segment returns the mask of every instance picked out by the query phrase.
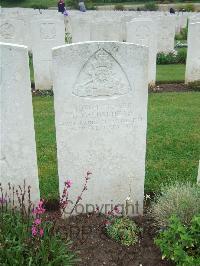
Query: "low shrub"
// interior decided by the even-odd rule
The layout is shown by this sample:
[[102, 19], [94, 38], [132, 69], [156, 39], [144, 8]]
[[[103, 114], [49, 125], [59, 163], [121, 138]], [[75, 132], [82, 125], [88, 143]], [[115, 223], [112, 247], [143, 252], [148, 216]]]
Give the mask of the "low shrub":
[[28, 220], [24, 220], [20, 213], [6, 212], [8, 213], [1, 214], [0, 233], [0, 265], [16, 265], [14, 266], [29, 265], [74, 265], [76, 261], [76, 257], [74, 253], [70, 251], [70, 242], [63, 241], [63, 240], [60, 234], [53, 233], [52, 229], [52, 225], [50, 222], [46, 222], [44, 226], [44, 234], [40, 236], [34, 237], [31, 234], [31, 224], [33, 221], [32, 219]]
[[114, 10], [122, 11], [126, 9], [124, 7], [123, 4], [117, 4], [114, 6]]
[[133, 220], [128, 219], [130, 218], [124, 217], [115, 217], [108, 221], [106, 228], [106, 232], [109, 237], [114, 240], [125, 246], [127, 246], [134, 245], [138, 240], [138, 234], [140, 230], [139, 229]]
[[192, 82], [189, 82], [187, 85], [187, 86], [189, 90], [198, 91], [200, 92], [200, 80]]
[[[17, 266], [26, 265], [74, 265], [77, 261], [77, 254], [69, 250], [71, 243], [65, 239], [63, 237], [59, 232], [56, 226], [56, 221], [48, 220], [45, 213], [44, 201], [42, 199], [35, 208], [31, 200], [31, 190], [30, 186], [26, 187], [25, 180], [23, 186], [19, 186], [15, 187], [8, 183], [8, 190], [5, 190], [0, 183], [0, 265], [13, 265]], [[66, 199], [65, 195], [61, 198], [61, 203]], [[69, 188], [70, 186], [70, 180], [66, 182]]]
[[48, 9], [48, 5], [42, 4], [32, 4], [30, 7], [34, 9]]
[[86, 9], [91, 10], [96, 10], [96, 8], [92, 0], [86, 0], [85, 5], [86, 5]]
[[190, 226], [185, 226], [176, 216], [172, 216], [169, 220], [169, 225], [167, 229], [161, 232], [155, 240], [155, 244], [161, 249], [162, 257], [169, 259], [176, 263], [176, 265], [185, 266], [191, 266], [200, 265], [200, 215], [198, 215], [193, 217]]
[[161, 189], [161, 195], [157, 196], [156, 201], [152, 202], [150, 214], [154, 219], [158, 226], [165, 227], [168, 225], [169, 219], [172, 215], [176, 215], [182, 223], [186, 225], [190, 224], [193, 216], [200, 214], [200, 187], [195, 184], [188, 183], [183, 184], [181, 183], [176, 183], [172, 185], [164, 186]]
[[157, 11], [158, 9], [158, 5], [154, 2], [147, 2], [146, 4], [145, 2], [144, 8], [145, 6], [145, 10], [152, 11]]
[[177, 63], [184, 64], [186, 63], [187, 54], [187, 50], [183, 48], [184, 49], [179, 49], [177, 55], [176, 54]]
[[78, 1], [72, 0], [66, 0], [66, 3], [67, 7], [72, 8], [78, 9]]
[[167, 53], [162, 52], [160, 53], [158, 53], [157, 56], [157, 63], [158, 65], [169, 64], [175, 64], [176, 62], [176, 56], [175, 52], [171, 52], [166, 54]]
[[188, 4], [179, 5], [177, 6], [177, 10], [181, 12], [181, 11], [184, 12], [194, 12], [195, 11], [195, 7], [192, 3], [188, 3]]
[[65, 33], [65, 43], [69, 43], [67, 44], [72, 43], [72, 35], [69, 33]]
[[177, 53], [176, 51], [168, 53], [167, 54], [162, 52], [157, 54], [157, 63], [158, 65], [171, 64], [182, 64], [186, 63], [187, 51], [184, 47], [183, 49], [178, 49]]
[[187, 40], [188, 28], [189, 27], [184, 27], [186, 28], [182, 28], [180, 32], [181, 33], [177, 33], [175, 36], [175, 39], [178, 40]]
[[185, 8], [186, 12], [194, 12], [195, 10], [195, 6], [193, 4], [189, 3], [185, 5]]

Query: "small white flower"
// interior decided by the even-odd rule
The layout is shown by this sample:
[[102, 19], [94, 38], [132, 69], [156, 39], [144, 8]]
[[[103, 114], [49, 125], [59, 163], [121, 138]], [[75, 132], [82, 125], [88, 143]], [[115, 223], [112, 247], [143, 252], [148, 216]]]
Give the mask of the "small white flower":
[[126, 199], [126, 201], [129, 201], [130, 200], [130, 196], [129, 195]]

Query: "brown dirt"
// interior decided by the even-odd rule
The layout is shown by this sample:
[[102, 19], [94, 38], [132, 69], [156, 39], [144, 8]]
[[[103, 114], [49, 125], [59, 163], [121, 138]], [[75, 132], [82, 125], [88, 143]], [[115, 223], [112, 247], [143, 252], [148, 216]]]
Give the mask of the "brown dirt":
[[[199, 89], [194, 87], [193, 88], [189, 88], [188, 86], [183, 83], [175, 83], [171, 84], [157, 84], [155, 87], [149, 88], [149, 92], [152, 93], [172, 92], [182, 92], [195, 91], [199, 91]], [[32, 84], [32, 95], [35, 96], [53, 96], [53, 91], [51, 90], [42, 91], [38, 90], [34, 90], [34, 84]]]
[[59, 214], [55, 212], [51, 212], [51, 217], [59, 220], [57, 224], [61, 233], [67, 238], [69, 238], [73, 241], [72, 250], [79, 252], [78, 256], [82, 261], [76, 265], [81, 266], [100, 266], [104, 265], [115, 266], [165, 266], [173, 265], [172, 263], [162, 260], [160, 251], [155, 245], [153, 241], [156, 234], [156, 230], [153, 226], [153, 221], [146, 215], [134, 219], [138, 226], [143, 229], [143, 230], [136, 245], [128, 247], [123, 246], [107, 237], [105, 233], [105, 222], [106, 218], [104, 215], [95, 213], [89, 214], [83, 214], [71, 217], [65, 220], [58, 218]]
[[185, 92], [194, 90], [192, 89], [191, 89], [186, 85], [183, 83], [175, 83], [171, 84], [157, 84], [154, 88], [150, 88], [149, 91], [150, 92], [158, 93], [165, 92]]

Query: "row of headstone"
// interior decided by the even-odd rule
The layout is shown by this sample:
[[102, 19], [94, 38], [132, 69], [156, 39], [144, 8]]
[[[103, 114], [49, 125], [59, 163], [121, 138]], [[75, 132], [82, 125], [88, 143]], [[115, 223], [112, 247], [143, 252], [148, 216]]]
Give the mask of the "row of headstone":
[[[171, 52], [174, 48], [175, 26], [175, 16], [164, 16], [159, 15], [155, 12], [145, 18], [135, 12], [134, 15], [130, 13], [122, 13], [117, 19], [113, 11], [113, 18], [108, 20], [108, 13], [88, 12], [86, 14], [76, 12], [69, 20], [72, 33], [72, 42], [95, 41], [121, 41], [125, 40], [131, 42], [148, 46], [150, 50], [149, 61], [149, 85], [155, 85], [156, 77], [156, 56], [157, 52]], [[3, 19], [0, 28], [0, 40], [11, 43], [29, 43], [28, 46], [33, 51], [33, 62], [34, 70], [35, 88], [41, 90], [48, 90], [52, 89], [52, 60], [51, 49], [56, 46], [64, 45], [65, 41], [65, 33], [63, 16], [54, 11], [46, 11], [41, 14], [35, 10], [32, 20], [27, 20], [23, 18], [28, 18], [32, 11], [31, 9], [21, 12], [22, 17], [18, 15], [20, 10], [16, 9], [15, 13], [11, 13], [9, 20]], [[27, 42], [23, 40], [23, 36], [29, 36], [30, 34], [22, 35], [25, 28], [27, 33], [31, 32], [31, 38], [26, 38]], [[199, 21], [199, 15], [193, 15], [190, 22], [195, 22]], [[190, 74], [186, 74], [186, 83], [188, 79], [188, 75], [193, 79]], [[94, 14], [98, 15], [92, 22], [90, 18], [94, 18]], [[188, 55], [188, 65], [192, 56]], [[3, 17], [7, 16], [3, 12]]]
[[[101, 212], [106, 212], [108, 206], [121, 204], [122, 208], [129, 208], [129, 215], [135, 215], [142, 214], [143, 210], [146, 140], [148, 81], [148, 48], [134, 44], [117, 42], [88, 42], [76, 44], [66, 45], [53, 49], [54, 88], [55, 98], [54, 97], [59, 179], [61, 194], [67, 177], [72, 177], [73, 186], [70, 192], [71, 200], [75, 202], [83, 186], [82, 176], [88, 171], [92, 171], [92, 177], [88, 184], [88, 188], [81, 203], [83, 208], [89, 204], [96, 208], [96, 204], [101, 207]], [[28, 61], [28, 49], [23, 46], [1, 43], [0, 46], [2, 67], [1, 72], [1, 162], [0, 182], [4, 186], [9, 182], [15, 185], [22, 185], [24, 180], [32, 187], [32, 199], [36, 202], [39, 198], [39, 187], [37, 167], [36, 152]]]
[[[68, 22], [66, 30], [72, 33], [73, 42], [92, 41], [97, 41], [97, 38], [104, 41], [107, 40], [126, 41], [126, 22], [129, 22], [133, 19], [139, 17], [151, 18], [156, 21], [158, 20], [157, 24], [161, 26], [164, 23], [163, 27], [166, 31], [165, 23], [173, 26], [172, 32], [178, 29], [179, 30], [187, 25], [187, 17], [196, 17], [196, 13], [185, 14], [172, 16], [163, 12], [134, 12], [130, 11], [124, 12], [110, 11], [104, 12], [98, 11], [92, 11], [84, 13], [74, 11], [70, 11], [69, 19], [65, 20]], [[17, 8], [2, 8], [1, 10], [0, 41], [25, 45], [32, 49], [31, 26], [31, 21], [33, 20], [54, 19], [56, 20], [61, 19], [64, 23], [64, 18], [63, 16], [55, 10], [40, 10]], [[100, 32], [99, 35], [95, 34], [96, 30]], [[166, 23], [162, 22], [162, 17], [166, 22]], [[158, 34], [158, 38], [160, 36], [162, 41], [162, 36]], [[115, 29], [116, 33], [112, 33]], [[110, 26], [105, 26], [106, 23]], [[90, 33], [90, 26], [92, 32]], [[170, 49], [171, 45], [167, 48]], [[158, 33], [160, 30], [158, 27]]]
[[[121, 210], [131, 216], [142, 214], [143, 210], [147, 116], [148, 80], [148, 72], [149, 52], [147, 47], [130, 43], [114, 42], [85, 42], [58, 47], [53, 49], [53, 69], [54, 101], [57, 147], [59, 182], [60, 194], [62, 194], [66, 177], [71, 177], [73, 184], [70, 192], [71, 200], [74, 204], [84, 185], [82, 177], [87, 171], [92, 171], [92, 176], [80, 205], [80, 212], [93, 211], [98, 207], [102, 212], [106, 212], [116, 205], [120, 205]], [[5, 186], [9, 183], [23, 186], [24, 179], [31, 187], [33, 203], [38, 201], [40, 196], [37, 165], [33, 113], [30, 86], [30, 78], [28, 58], [28, 49], [23, 46], [1, 43], [0, 48], [1, 66], [0, 71], [0, 99], [1, 103], [0, 114], [0, 157], [0, 183]], [[195, 29], [200, 26], [198, 22], [190, 27], [196, 33]]]

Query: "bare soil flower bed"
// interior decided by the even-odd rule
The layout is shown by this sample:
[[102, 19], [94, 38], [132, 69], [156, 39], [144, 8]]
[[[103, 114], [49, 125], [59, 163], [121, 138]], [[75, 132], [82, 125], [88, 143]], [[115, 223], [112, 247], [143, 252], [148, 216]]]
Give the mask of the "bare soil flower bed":
[[72, 250], [79, 252], [78, 256], [82, 260], [76, 265], [80, 266], [105, 265], [113, 266], [117, 265], [136, 266], [140, 265], [145, 266], [174, 265], [173, 264], [162, 259], [162, 257], [158, 247], [155, 246], [154, 242], [154, 238], [156, 234], [156, 229], [153, 225], [153, 221], [146, 214], [142, 217], [135, 217], [134, 220], [142, 230], [137, 244], [129, 247], [123, 246], [108, 238], [105, 233], [105, 224], [106, 216], [97, 213], [85, 214], [81, 214], [77, 216], [73, 216], [66, 219], [61, 219], [58, 212], [51, 212], [47, 215], [50, 215], [51, 219], [60, 219], [57, 222], [59, 229], [63, 236], [72, 240]]

